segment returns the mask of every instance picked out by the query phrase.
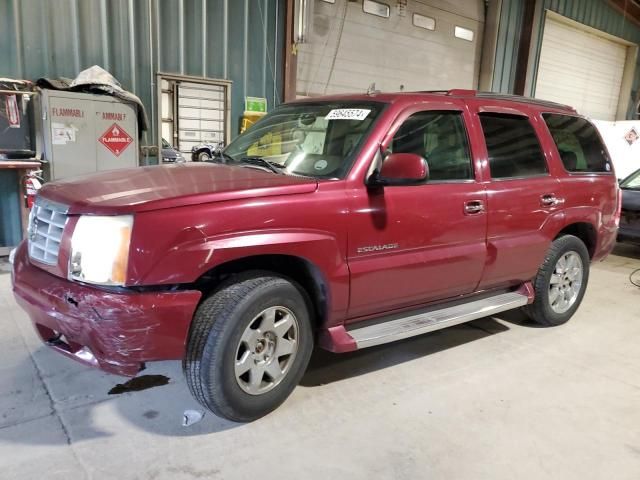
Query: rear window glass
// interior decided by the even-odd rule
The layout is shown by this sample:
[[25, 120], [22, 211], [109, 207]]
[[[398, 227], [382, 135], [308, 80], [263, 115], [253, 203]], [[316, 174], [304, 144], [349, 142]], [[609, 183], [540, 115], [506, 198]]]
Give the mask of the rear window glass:
[[570, 172], [611, 172], [611, 166], [609, 157], [595, 127], [588, 121], [582, 118], [557, 114], [543, 114], [544, 119], [555, 142], [565, 169]]
[[493, 113], [481, 113], [480, 118], [486, 142], [489, 158], [490, 169], [492, 178], [511, 178], [543, 175], [547, 173], [547, 166], [535, 131], [527, 118], [522, 116]]

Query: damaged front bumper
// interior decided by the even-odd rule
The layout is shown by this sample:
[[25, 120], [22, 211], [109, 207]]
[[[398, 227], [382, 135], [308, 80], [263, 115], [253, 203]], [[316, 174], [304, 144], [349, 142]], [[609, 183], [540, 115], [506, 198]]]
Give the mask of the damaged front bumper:
[[68, 357], [111, 373], [132, 376], [138, 373], [146, 361], [180, 359], [184, 356], [185, 345], [192, 317], [201, 296], [199, 291], [188, 291], [118, 292], [87, 286], [54, 276], [36, 267], [29, 262], [25, 242], [16, 251], [13, 268], [13, 290], [18, 303], [28, 314], [42, 340], [50, 346]]

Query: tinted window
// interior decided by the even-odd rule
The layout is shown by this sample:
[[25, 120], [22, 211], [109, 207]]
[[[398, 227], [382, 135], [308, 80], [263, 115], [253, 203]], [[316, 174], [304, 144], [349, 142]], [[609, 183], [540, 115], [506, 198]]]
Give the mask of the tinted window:
[[426, 159], [429, 167], [429, 180], [434, 181], [471, 179], [473, 176], [467, 138], [461, 114], [457, 112], [426, 111], [414, 114], [405, 121], [396, 133], [390, 148], [393, 153], [415, 153]]
[[547, 166], [538, 139], [532, 126], [527, 118], [522, 116], [490, 113], [481, 113], [480, 117], [488, 151], [491, 176], [495, 178], [506, 178], [542, 175], [547, 173]]
[[585, 119], [581, 118], [555, 114], [543, 114], [544, 119], [556, 144], [562, 161], [566, 170], [572, 172], [607, 172], [611, 171], [610, 161], [605, 148], [600, 139], [595, 127]]

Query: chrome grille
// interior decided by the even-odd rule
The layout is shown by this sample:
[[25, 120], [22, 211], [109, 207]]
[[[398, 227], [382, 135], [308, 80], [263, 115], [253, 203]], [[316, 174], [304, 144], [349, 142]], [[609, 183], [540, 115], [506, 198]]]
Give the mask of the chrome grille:
[[68, 207], [38, 197], [30, 213], [28, 235], [29, 254], [30, 258], [43, 263], [53, 265], [57, 263], [61, 239], [67, 220], [67, 215]]

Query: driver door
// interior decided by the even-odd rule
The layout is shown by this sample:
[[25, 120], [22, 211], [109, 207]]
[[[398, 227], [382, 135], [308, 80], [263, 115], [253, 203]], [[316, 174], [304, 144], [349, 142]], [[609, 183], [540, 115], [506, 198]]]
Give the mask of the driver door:
[[485, 263], [487, 222], [485, 189], [476, 170], [465, 125], [468, 121], [466, 112], [455, 110], [414, 110], [403, 113], [401, 122], [395, 122], [384, 148], [396, 153], [416, 153], [426, 158], [430, 172], [429, 178], [422, 184], [409, 186], [389, 186], [375, 190], [362, 187], [353, 192], [349, 225], [348, 261], [351, 274], [350, 319], [371, 315], [449, 298], [473, 292], [479, 283]]

